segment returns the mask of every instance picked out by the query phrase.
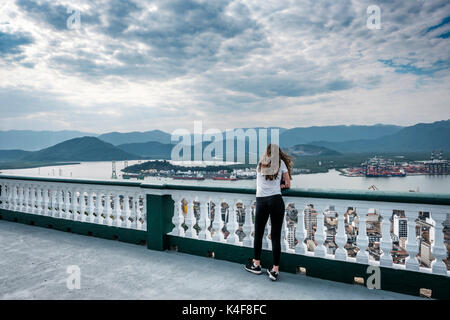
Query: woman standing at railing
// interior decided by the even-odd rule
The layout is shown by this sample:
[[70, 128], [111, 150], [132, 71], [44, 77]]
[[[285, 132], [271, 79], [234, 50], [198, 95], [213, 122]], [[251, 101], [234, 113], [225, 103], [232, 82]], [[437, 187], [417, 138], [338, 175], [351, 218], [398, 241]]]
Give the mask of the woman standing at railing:
[[269, 216], [271, 223], [271, 237], [273, 256], [273, 264], [272, 268], [266, 270], [270, 279], [274, 281], [278, 279], [279, 271], [279, 263], [281, 251], [281, 231], [285, 210], [285, 206], [281, 194], [281, 189], [290, 188], [291, 172], [293, 164], [291, 157], [284, 153], [278, 145], [274, 144], [269, 144], [266, 149], [257, 166], [257, 180], [256, 203], [255, 222], [254, 245], [254, 258], [249, 260], [244, 269], [255, 274], [262, 274], [260, 262], [264, 232]]

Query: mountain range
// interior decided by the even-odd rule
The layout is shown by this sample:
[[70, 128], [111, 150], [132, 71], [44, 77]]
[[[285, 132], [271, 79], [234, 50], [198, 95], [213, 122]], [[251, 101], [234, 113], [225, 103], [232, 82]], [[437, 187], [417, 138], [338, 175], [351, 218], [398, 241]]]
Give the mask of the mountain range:
[[375, 139], [396, 133], [404, 129], [404, 127], [392, 125], [377, 124], [377, 125], [368, 126], [354, 125], [346, 126], [342, 125], [336, 126], [324, 126], [320, 127], [316, 126], [310, 127], [300, 127], [289, 129], [280, 134], [280, 147], [290, 147], [299, 144], [314, 144], [315, 141], [340, 142], [345, 142], [350, 140], [363, 139]]
[[433, 150], [443, 150], [450, 151], [450, 120], [440, 121], [429, 124], [421, 123], [408, 127], [406, 127], [392, 134], [383, 136], [375, 139], [356, 139], [348, 141], [339, 142], [321, 141], [312, 141], [311, 144], [325, 147], [345, 153], [364, 152], [414, 152], [425, 151], [430, 152]]
[[[70, 139], [87, 136], [96, 137], [115, 146], [126, 144], [137, 143], [158, 142], [164, 144], [171, 144], [171, 134], [160, 130], [154, 130], [143, 132], [113, 132], [101, 134], [90, 133], [78, 131], [42, 131], [20, 130], [11, 130], [7, 131], [0, 131], [0, 150], [16, 150], [35, 151], [52, 146], [56, 144]], [[400, 131], [404, 127], [389, 125], [378, 125], [369, 126], [348, 126], [300, 127], [288, 129], [276, 127], [279, 131], [280, 139], [280, 145], [283, 147], [288, 147], [300, 144], [309, 144], [313, 141], [340, 142], [357, 139], [373, 139]], [[252, 128], [258, 133], [261, 127]], [[267, 128], [269, 138], [270, 136], [270, 128]], [[241, 128], [246, 131], [249, 128]]]
[[[171, 152], [174, 145], [170, 140], [171, 135], [159, 130], [152, 131], [123, 133], [116, 132], [93, 136], [86, 136], [71, 138], [53, 145], [35, 150], [37, 146], [48, 144], [66, 137], [82, 135], [80, 131], [62, 131], [58, 132], [42, 131], [0, 131], [0, 147], [11, 146], [6, 150], [0, 150], [0, 161], [4, 162], [23, 161], [27, 162], [72, 161], [102, 161], [134, 159], [170, 159]], [[280, 144], [287, 152], [296, 157], [307, 156], [339, 155], [341, 153], [391, 152], [403, 152], [441, 150], [450, 151], [450, 120], [445, 120], [432, 123], [422, 123], [407, 127], [387, 125], [361, 126], [338, 126], [316, 127], [285, 129], [280, 129]], [[246, 144], [246, 155], [251, 154], [247, 143]], [[204, 147], [210, 142], [202, 142]], [[228, 153], [224, 145], [224, 154]], [[237, 144], [235, 144], [235, 155], [237, 150]], [[29, 146], [23, 149], [19, 147]], [[193, 155], [193, 146], [191, 151]]]

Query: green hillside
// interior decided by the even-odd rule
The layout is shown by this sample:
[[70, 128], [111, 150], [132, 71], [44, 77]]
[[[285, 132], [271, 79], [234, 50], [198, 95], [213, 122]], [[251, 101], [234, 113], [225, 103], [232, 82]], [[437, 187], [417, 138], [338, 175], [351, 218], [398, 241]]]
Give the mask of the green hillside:
[[156, 159], [170, 159], [172, 149], [174, 145], [168, 144], [164, 144], [159, 142], [153, 141], [143, 143], [137, 143], [123, 144], [116, 147], [124, 151], [129, 153], [138, 155], [145, 158]]
[[97, 137], [101, 140], [112, 144], [116, 146], [125, 144], [138, 143], [157, 142], [165, 144], [171, 144], [171, 134], [167, 133], [160, 130], [152, 130], [145, 132], [132, 132], [124, 133], [116, 132], [106, 133]]
[[309, 156], [330, 156], [338, 155], [342, 154], [338, 152], [324, 147], [312, 145], [308, 145], [300, 144], [302, 145], [297, 145], [285, 149], [286, 152], [294, 157]]
[[69, 140], [63, 142], [42, 150], [34, 152], [24, 157], [22, 160], [27, 161], [104, 161], [117, 160], [136, 159], [140, 157], [126, 152], [108, 143], [102, 141], [94, 137], [83, 137]]

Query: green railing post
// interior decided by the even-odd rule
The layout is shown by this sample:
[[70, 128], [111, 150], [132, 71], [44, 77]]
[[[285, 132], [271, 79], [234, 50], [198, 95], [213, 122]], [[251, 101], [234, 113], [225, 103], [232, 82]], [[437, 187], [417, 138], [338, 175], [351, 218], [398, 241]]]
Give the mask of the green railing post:
[[171, 231], [173, 227], [172, 221], [173, 213], [173, 201], [170, 195], [155, 195], [147, 194], [146, 200], [147, 202], [147, 249], [162, 251], [168, 248], [168, 244], [167, 233]]

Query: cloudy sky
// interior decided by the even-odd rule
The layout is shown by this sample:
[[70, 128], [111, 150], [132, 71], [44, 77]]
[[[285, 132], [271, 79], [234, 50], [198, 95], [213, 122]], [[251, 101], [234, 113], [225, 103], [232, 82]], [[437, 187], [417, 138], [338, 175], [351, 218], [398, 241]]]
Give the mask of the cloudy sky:
[[[220, 1], [204, 0], [100, 0], [0, 0], [0, 130], [19, 129], [50, 130], [79, 130], [91, 132], [162, 130], [171, 131], [177, 128], [193, 128], [193, 120], [202, 120], [204, 128], [224, 128], [267, 126], [289, 127], [319, 125], [384, 123], [406, 125], [450, 118], [450, 2], [446, 0], [417, 0], [389, 1], [249, 0]], [[381, 11], [381, 29], [368, 29], [368, 5], [377, 5]], [[80, 16], [80, 26], [75, 18], [78, 11]]]

